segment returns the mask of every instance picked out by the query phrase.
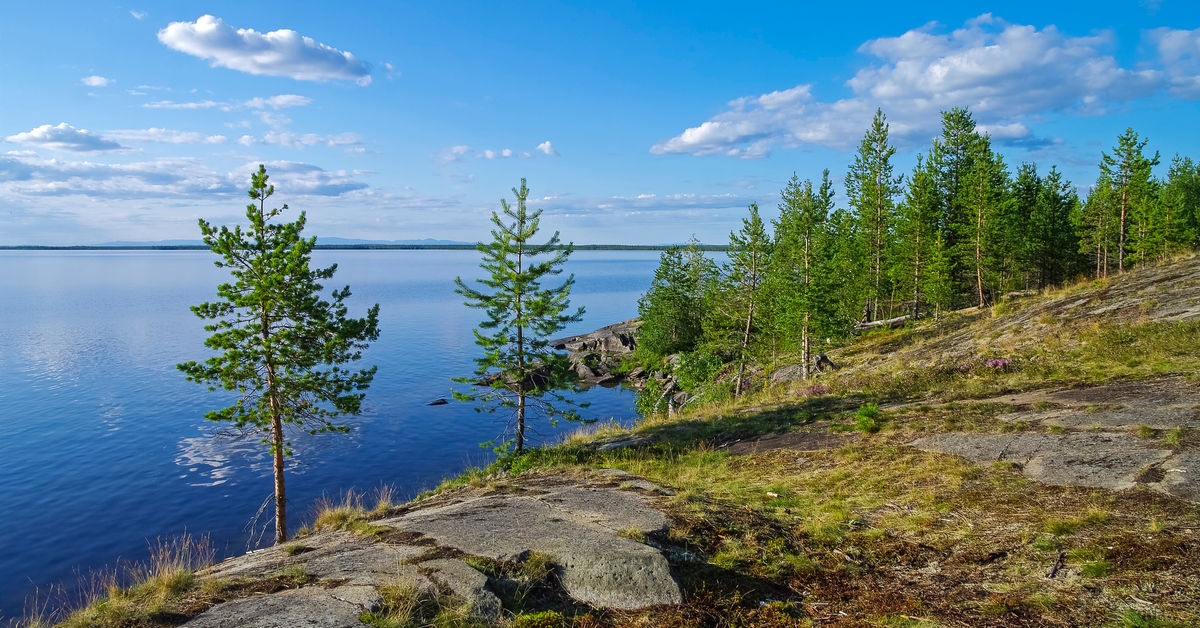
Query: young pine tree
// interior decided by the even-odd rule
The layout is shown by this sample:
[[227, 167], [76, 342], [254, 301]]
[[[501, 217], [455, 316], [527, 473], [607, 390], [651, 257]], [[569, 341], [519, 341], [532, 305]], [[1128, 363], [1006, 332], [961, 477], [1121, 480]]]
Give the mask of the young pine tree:
[[1132, 257], [1128, 249], [1132, 218], [1136, 215], [1142, 215], [1142, 234], [1144, 240], [1149, 219], [1152, 191], [1151, 172], [1153, 167], [1159, 163], [1159, 156], [1157, 152], [1151, 157], [1145, 156], [1143, 152], [1148, 140], [1140, 140], [1132, 128], [1128, 128], [1119, 138], [1112, 154], [1102, 153], [1101, 172], [1111, 188], [1111, 197], [1116, 206], [1117, 267], [1119, 272], [1125, 272], [1127, 257]]
[[897, 150], [889, 144], [886, 117], [881, 110], [877, 110], [870, 129], [866, 133], [845, 178], [846, 190], [852, 210], [857, 214], [867, 257], [868, 268], [867, 273], [871, 279], [869, 286], [869, 311], [871, 320], [878, 319], [881, 313], [881, 300], [886, 291], [885, 281], [886, 255], [889, 245], [892, 226], [895, 196], [900, 192], [901, 177], [894, 177], [891, 158]]
[[730, 233], [729, 256], [720, 290], [720, 308], [728, 319], [736, 325], [738, 362], [737, 379], [735, 385], [735, 395], [741, 395], [746, 362], [760, 322], [757, 318], [763, 305], [763, 286], [768, 270], [770, 251], [770, 243], [756, 204], [749, 205], [749, 216], [743, 220], [742, 230]]
[[986, 136], [977, 136], [972, 152], [971, 165], [961, 183], [961, 206], [969, 210], [968, 220], [957, 224], [959, 251], [958, 260], [966, 259], [973, 274], [973, 289], [979, 309], [987, 306], [988, 284], [994, 282], [985, 282], [985, 275], [993, 275], [998, 251], [997, 218], [1003, 214], [1008, 192], [1008, 175], [1001, 157], [991, 150], [990, 139]]
[[[584, 308], [568, 314], [570, 290], [574, 282], [573, 274], [556, 287], [544, 287], [541, 281], [559, 274], [573, 249], [571, 243], [561, 248], [557, 231], [543, 245], [530, 242], [538, 232], [541, 210], [527, 212], [526, 205], [529, 191], [523, 178], [519, 188], [514, 188], [516, 208], [501, 200], [502, 213], [492, 212], [493, 241], [476, 245], [483, 258], [480, 266], [488, 276], [478, 280], [479, 289], [468, 286], [460, 277], [455, 280], [456, 292], [465, 298], [467, 306], [486, 310], [487, 317], [475, 331], [475, 342], [484, 349], [484, 355], [476, 359], [476, 375], [488, 382], [489, 391], [472, 394], [455, 393], [456, 400], [479, 401], [488, 412], [503, 408], [512, 411], [515, 418], [515, 447], [518, 452], [524, 448], [527, 417], [531, 408], [539, 410], [553, 422], [558, 418], [579, 419], [576, 412], [554, 404], [547, 396], [563, 404], [569, 402], [556, 391], [568, 388], [575, 379], [564, 356], [549, 349], [548, 338], [570, 323], [581, 320]], [[474, 378], [460, 378], [461, 382], [479, 381]]]
[[205, 414], [208, 420], [232, 422], [235, 427], [263, 433], [274, 459], [275, 543], [287, 541], [284, 455], [290, 453], [283, 426], [292, 425], [311, 433], [348, 431], [331, 420], [339, 416], [358, 413], [364, 393], [374, 377], [375, 367], [350, 371], [341, 365], [357, 360], [368, 342], [378, 338], [378, 304], [369, 309], [365, 318], [348, 318], [345, 300], [351, 294], [348, 287], [333, 291], [329, 302], [321, 298], [321, 281], [331, 279], [337, 267], [310, 269], [310, 257], [317, 238], [304, 239], [305, 213], [292, 223], [272, 222], [289, 207], [266, 210], [266, 200], [275, 192], [262, 165], [251, 177], [251, 202], [247, 207], [248, 229], [213, 226], [202, 219], [198, 222], [206, 245], [221, 258], [215, 266], [229, 269], [234, 281], [217, 286], [219, 301], [203, 303], [190, 309], [200, 318], [213, 321], [204, 328], [212, 334], [204, 344], [220, 353], [201, 363], [193, 361], [177, 365], [192, 381], [239, 393], [234, 405]]
[[941, 212], [941, 196], [938, 189], [937, 155], [937, 144], [928, 159], [919, 155], [910, 179], [904, 202], [898, 206], [895, 232], [896, 236], [892, 254], [893, 261], [890, 272], [892, 282], [904, 299], [912, 299], [911, 314], [915, 319], [920, 316], [923, 299], [924, 276], [927, 272], [928, 252], [937, 229], [937, 219]]
[[638, 311], [643, 323], [638, 332], [637, 352], [642, 359], [656, 361], [667, 355], [692, 349], [701, 341], [703, 320], [702, 293], [703, 285], [710, 273], [710, 262], [699, 253], [699, 248], [694, 245], [688, 248], [674, 246], [663, 252], [649, 288], [638, 302]]

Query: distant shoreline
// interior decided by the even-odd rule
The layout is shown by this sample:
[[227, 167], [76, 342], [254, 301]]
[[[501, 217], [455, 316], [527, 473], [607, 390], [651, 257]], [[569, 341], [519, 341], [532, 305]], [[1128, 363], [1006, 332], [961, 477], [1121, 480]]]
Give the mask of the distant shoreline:
[[[165, 245], [119, 246], [80, 245], [74, 246], [27, 245], [0, 246], [0, 250], [43, 251], [164, 251], [187, 250], [209, 250], [209, 247], [202, 245]], [[327, 245], [317, 244], [314, 248], [320, 250], [476, 250], [475, 244], [333, 244]], [[607, 244], [574, 245], [575, 250], [662, 251], [678, 245], [629, 245]], [[725, 251], [728, 247], [724, 245], [700, 245], [696, 248], [706, 251]]]

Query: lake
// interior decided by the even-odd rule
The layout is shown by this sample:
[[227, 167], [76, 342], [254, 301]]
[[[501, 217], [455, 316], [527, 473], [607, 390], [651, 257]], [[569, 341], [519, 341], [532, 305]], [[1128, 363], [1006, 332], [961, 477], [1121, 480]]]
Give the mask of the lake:
[[[202, 322], [187, 307], [215, 298], [215, 286], [228, 278], [208, 251], [0, 251], [0, 411], [5, 433], [0, 442], [0, 617], [19, 617], [27, 594], [52, 584], [77, 582], [77, 574], [147, 557], [147, 540], [184, 534], [209, 535], [219, 557], [241, 553], [271, 539], [271, 509], [266, 510], [252, 530], [250, 523], [273, 489], [268, 452], [256, 437], [238, 439], [222, 434], [222, 426], [202, 419], [205, 412], [224, 406], [227, 398], [186, 380], [175, 364], [209, 357]], [[369, 492], [386, 482], [406, 499], [469, 467], [488, 463], [493, 454], [478, 445], [501, 434], [505, 420], [501, 414], [477, 413], [470, 404], [425, 405], [450, 394], [451, 377], [471, 375], [477, 350], [471, 332], [484, 313], [463, 306], [452, 279], [479, 277], [476, 251], [398, 250], [323, 250], [314, 252], [314, 264], [340, 266], [327, 289], [351, 286], [350, 315], [361, 316], [371, 304], [380, 303], [381, 337], [365, 352], [362, 364], [379, 366], [361, 415], [344, 420], [351, 433], [296, 437], [292, 440], [296, 454], [287, 467], [290, 532], [311, 518], [314, 501], [350, 489]], [[572, 335], [635, 316], [637, 299], [649, 285], [659, 254], [653, 251], [576, 251], [566, 269], [577, 277], [571, 304], [586, 306], [585, 318], [561, 334]], [[581, 394], [586, 417], [630, 423], [636, 416], [632, 391], [597, 388]], [[534, 420], [529, 435], [534, 442], [554, 440], [575, 425], [551, 426]]]

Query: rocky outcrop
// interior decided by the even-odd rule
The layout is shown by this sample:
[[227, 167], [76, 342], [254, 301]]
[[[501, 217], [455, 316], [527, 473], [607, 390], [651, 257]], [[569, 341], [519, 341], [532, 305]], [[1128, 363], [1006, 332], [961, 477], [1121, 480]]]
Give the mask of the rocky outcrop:
[[552, 340], [549, 344], [552, 349], [569, 352], [572, 369], [579, 378], [578, 384], [582, 387], [600, 386], [613, 387], [627, 381], [637, 382], [640, 374], [621, 373], [622, 360], [633, 353], [636, 348], [637, 331], [641, 324], [641, 318], [636, 318], [603, 327], [593, 332]]
[[1193, 452], [1174, 452], [1126, 433], [1092, 433], [1046, 434], [1037, 433], [991, 434], [950, 433], [926, 436], [911, 443], [921, 450], [955, 454], [977, 462], [1007, 461], [1018, 465], [1024, 475], [1047, 484], [1104, 488], [1119, 490], [1142, 484], [1173, 496], [1196, 501], [1200, 495], [1189, 480], [1200, 473], [1200, 457]]
[[303, 574], [306, 584], [279, 592], [222, 602], [191, 619], [186, 625], [200, 628], [314, 626], [361, 626], [360, 615], [378, 610], [383, 602], [378, 589], [388, 584], [407, 587], [425, 596], [435, 596], [440, 587], [468, 603], [472, 612], [487, 623], [499, 622], [505, 612], [496, 593], [503, 585], [462, 559], [471, 556], [503, 562], [522, 562], [535, 552], [548, 557], [564, 593], [579, 602], [596, 607], [634, 609], [681, 602], [682, 598], [665, 551], [634, 539], [665, 535], [671, 522], [654, 501], [670, 491], [629, 473], [609, 470], [593, 481], [560, 474], [517, 479], [485, 489], [467, 489], [413, 504], [402, 514], [373, 522], [377, 530], [391, 530], [370, 538], [342, 531], [322, 533], [227, 560], [199, 572], [201, 579], [266, 579], [290, 572]]
[[636, 337], [637, 331], [641, 324], [641, 318], [635, 318], [606, 326], [589, 333], [557, 339], [549, 341], [552, 349], [568, 351], [573, 354], [583, 354], [592, 353], [604, 356], [621, 356], [630, 354], [636, 349]]
[[668, 529], [667, 517], [640, 494], [608, 487], [580, 486], [574, 482], [550, 480], [519, 494], [484, 495], [417, 510], [397, 518], [380, 521], [381, 525], [423, 535], [439, 545], [467, 553], [503, 561], [516, 560], [532, 551], [547, 555], [553, 562], [565, 592], [578, 601], [595, 606], [629, 609], [681, 602], [681, 593], [671, 574], [669, 563], [659, 550], [621, 535], [662, 533]]

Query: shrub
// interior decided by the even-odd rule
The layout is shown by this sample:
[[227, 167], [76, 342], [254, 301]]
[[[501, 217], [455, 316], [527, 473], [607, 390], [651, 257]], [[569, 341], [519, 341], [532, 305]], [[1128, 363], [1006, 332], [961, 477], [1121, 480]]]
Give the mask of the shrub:
[[873, 433], [878, 432], [880, 428], [879, 421], [879, 409], [877, 404], [873, 403], [866, 403], [859, 407], [857, 412], [856, 429], [866, 433]]

